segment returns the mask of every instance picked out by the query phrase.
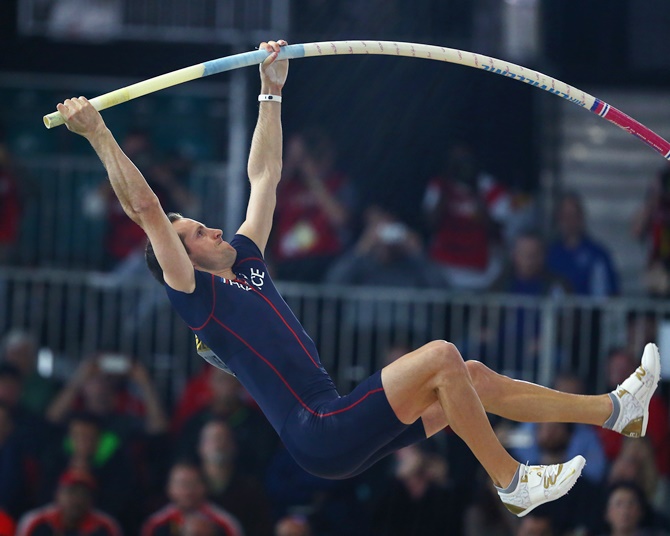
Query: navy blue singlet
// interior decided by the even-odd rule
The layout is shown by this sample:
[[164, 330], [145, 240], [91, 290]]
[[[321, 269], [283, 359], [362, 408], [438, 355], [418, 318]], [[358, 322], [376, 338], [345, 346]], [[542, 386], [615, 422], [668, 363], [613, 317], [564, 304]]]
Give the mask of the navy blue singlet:
[[233, 373], [256, 401], [296, 461], [306, 470], [318, 476], [329, 478], [346, 478], [360, 473], [381, 458], [398, 449], [426, 438], [421, 419], [408, 426], [399, 421], [389, 404], [381, 383], [381, 375], [379, 371], [364, 381], [346, 396], [340, 396], [331, 378], [321, 364], [315, 345], [274, 286], [259, 249], [252, 240], [238, 233], [231, 242], [238, 254], [232, 269], [238, 278], [230, 280], [195, 270], [196, 289], [190, 294], [177, 291], [166, 285], [167, 293], [174, 308], [200, 340], [216, 354], [207, 360], [214, 365]]

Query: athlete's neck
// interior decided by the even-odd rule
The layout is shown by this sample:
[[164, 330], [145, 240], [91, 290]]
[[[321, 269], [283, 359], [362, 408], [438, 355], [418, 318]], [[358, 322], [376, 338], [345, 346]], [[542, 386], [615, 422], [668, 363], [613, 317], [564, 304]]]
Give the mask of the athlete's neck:
[[228, 269], [216, 271], [208, 271], [208, 273], [210, 273], [214, 275], [214, 276], [221, 277], [228, 280], [235, 280], [237, 277], [235, 273], [233, 272], [231, 268]]

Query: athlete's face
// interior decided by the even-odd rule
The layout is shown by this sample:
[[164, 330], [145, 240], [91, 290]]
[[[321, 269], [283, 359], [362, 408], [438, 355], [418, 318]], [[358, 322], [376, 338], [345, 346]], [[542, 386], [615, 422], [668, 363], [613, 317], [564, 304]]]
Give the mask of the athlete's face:
[[195, 268], [210, 272], [214, 272], [231, 268], [236, 258], [236, 250], [228, 243], [223, 240], [221, 230], [207, 227], [195, 220], [184, 218], [173, 222], [174, 227], [186, 246], [189, 256]]

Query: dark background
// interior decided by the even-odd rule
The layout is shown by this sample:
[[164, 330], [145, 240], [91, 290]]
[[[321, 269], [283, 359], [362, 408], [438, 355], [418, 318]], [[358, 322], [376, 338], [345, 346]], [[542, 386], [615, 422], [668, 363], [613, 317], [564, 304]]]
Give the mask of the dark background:
[[[407, 58], [363, 57], [307, 59], [293, 62], [285, 91], [283, 122], [287, 133], [311, 124], [326, 126], [334, 135], [340, 147], [341, 166], [354, 175], [366, 201], [382, 202], [412, 221], [426, 180], [438, 169], [445, 147], [462, 139], [476, 146], [482, 166], [513, 188], [532, 192], [537, 186], [541, 117], [538, 111], [555, 97], [506, 79], [458, 66]], [[525, 65], [586, 90], [607, 85], [634, 87], [668, 87], [670, 83], [670, 41], [666, 36], [670, 21], [670, 4], [661, 0], [581, 0], [578, 5], [562, 0], [544, 0], [542, 6], [541, 55]], [[174, 43], [120, 42], [101, 44], [72, 44], [16, 34], [16, 0], [1, 0], [0, 7], [0, 70], [14, 73], [77, 74], [125, 77], [138, 80], [239, 51], [229, 46]], [[400, 2], [396, 18], [371, 17], [367, 24], [355, 26], [337, 7], [341, 3], [295, 0], [292, 4], [290, 42], [355, 38], [394, 40], [439, 44], [499, 57], [499, 50], [472, 39], [477, 31], [472, 3], [464, 0]], [[46, 103], [34, 113], [37, 122], [55, 103]], [[255, 71], [247, 69], [251, 88], [257, 84]]]

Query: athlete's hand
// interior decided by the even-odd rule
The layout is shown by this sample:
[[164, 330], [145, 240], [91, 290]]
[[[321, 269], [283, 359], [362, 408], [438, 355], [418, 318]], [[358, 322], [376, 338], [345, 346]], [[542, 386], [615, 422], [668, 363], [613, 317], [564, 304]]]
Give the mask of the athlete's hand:
[[66, 125], [69, 130], [84, 137], [88, 138], [106, 127], [100, 114], [90, 103], [85, 97], [66, 99], [64, 102], [57, 105], [57, 109], [63, 117]]
[[260, 64], [260, 68], [262, 87], [262, 93], [276, 91], [277, 92], [281, 90], [286, 80], [288, 72], [288, 60], [282, 60], [276, 61], [280, 48], [287, 45], [286, 40], [279, 40], [260, 43], [259, 50], [265, 50], [271, 53], [265, 61]]

